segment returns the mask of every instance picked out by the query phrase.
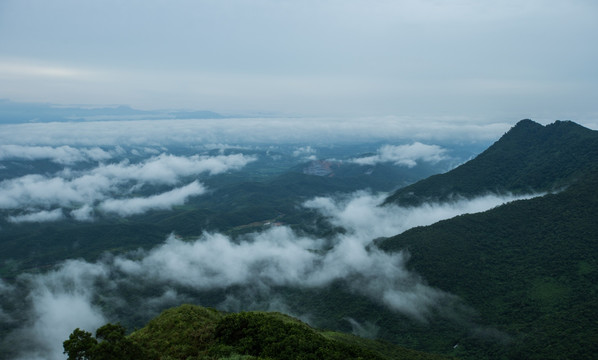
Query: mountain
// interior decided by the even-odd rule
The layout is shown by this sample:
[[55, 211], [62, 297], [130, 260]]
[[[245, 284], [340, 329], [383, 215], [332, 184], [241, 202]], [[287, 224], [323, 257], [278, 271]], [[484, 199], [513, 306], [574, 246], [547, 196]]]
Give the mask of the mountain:
[[218, 119], [224, 117], [217, 113], [209, 111], [194, 111], [160, 110], [149, 111], [136, 109], [123, 105], [112, 107], [96, 107], [60, 106], [44, 103], [29, 103], [15, 102], [5, 99], [0, 99], [0, 124], [12, 124], [38, 122], [64, 122], [98, 120], [152, 119]]
[[598, 131], [590, 130], [570, 121], [560, 121], [544, 126], [527, 119], [519, 122], [495, 143], [472, 160], [446, 173], [432, 176], [426, 179], [400, 189], [387, 198], [385, 204], [416, 205], [429, 201], [446, 201], [457, 195], [470, 198], [488, 193], [514, 193], [518, 194], [558, 190], [581, 176], [584, 171], [598, 163]]
[[[319, 288], [280, 286], [273, 291], [285, 300], [285, 308], [297, 314], [306, 314], [314, 325], [322, 328], [361, 334], [355, 323], [369, 335], [409, 348], [467, 359], [592, 359], [598, 351], [598, 223], [594, 220], [598, 212], [598, 181], [596, 132], [570, 122], [557, 122], [546, 127], [524, 119], [487, 150], [471, 161], [447, 173], [423, 180], [395, 193], [399, 197], [386, 202], [413, 205], [430, 200], [451, 200], [454, 196], [470, 197], [491, 192], [548, 192], [543, 196], [512, 202], [483, 213], [464, 215], [426, 227], [415, 228], [393, 237], [376, 239], [367, 251], [408, 252], [406, 266], [421, 283], [450, 294], [425, 320], [417, 321], [354, 289], [346, 277]], [[227, 182], [217, 176], [205, 181], [223, 182], [214, 191], [168, 213], [159, 211], [119, 221], [120, 227], [111, 228], [109, 223], [88, 224], [89, 229], [55, 227], [47, 238], [57, 253], [68, 251], [78, 256], [79, 249], [96, 244], [79, 245], [90, 233], [111, 250], [124, 250], [120, 231], [130, 244], [161, 240], [156, 235], [176, 228], [179, 235], [196, 234], [201, 220], [226, 210], [223, 224], [209, 225], [234, 232], [254, 231], [274, 221], [296, 226], [318, 220], [291, 208], [306, 196], [348, 191], [372, 175], [388, 173], [379, 169], [368, 175], [365, 168], [340, 168], [324, 162], [316, 165], [303, 164], [292, 171], [279, 171], [269, 177]], [[402, 358], [391, 345], [360, 339], [349, 335], [312, 329], [284, 315], [268, 313], [225, 314], [210, 310], [176, 308], [126, 338], [162, 358], [196, 357], [199, 350], [218, 358], [250, 359], [286, 353], [289, 347], [299, 343], [304, 358], [323, 357], [312, 355], [323, 347], [332, 358], [339, 353], [365, 358]], [[107, 314], [131, 328], [145, 323], [153, 314], [141, 319], [134, 317], [147, 308], [133, 309], [131, 301]], [[230, 287], [196, 294], [204, 306], [218, 306], [229, 296], [244, 298], [245, 292]], [[155, 297], [157, 287], [136, 293], [125, 288], [123, 293], [133, 297]], [[23, 256], [26, 260], [48, 245], [35, 240]], [[42, 238], [45, 234], [40, 226], [36, 238]], [[348, 344], [351, 348], [343, 348], [332, 340]], [[109, 333], [121, 334], [118, 329], [108, 328]], [[179, 299], [194, 299], [182, 292]], [[387, 186], [383, 179], [379, 179], [379, 186]], [[298, 340], [290, 346], [286, 339]], [[344, 229], [329, 229], [332, 234]], [[393, 282], [389, 286], [403, 286]]]
[[428, 354], [406, 349], [398, 346], [365, 339], [346, 334], [315, 329], [292, 317], [278, 313], [257, 312], [225, 313], [212, 309], [191, 305], [183, 305], [165, 311], [142, 328], [125, 337], [123, 328], [118, 325], [107, 324], [97, 330], [96, 336], [103, 341], [99, 342], [88, 333], [78, 329], [63, 343], [70, 359], [80, 358], [99, 359], [135, 359], [141, 357], [147, 359], [282, 359], [340, 359], [370, 359], [374, 360], [397, 359], [449, 359], [443, 356]]
[[424, 180], [394, 194], [388, 202], [411, 203], [428, 199], [447, 199], [455, 193], [471, 196], [489, 191], [517, 191], [558, 190], [553, 193], [527, 200], [515, 201], [482, 213], [464, 215], [429, 226], [415, 228], [377, 243], [385, 251], [409, 251], [411, 268], [423, 276], [431, 285], [457, 295], [475, 310], [477, 323], [487, 324], [486, 330], [472, 326], [472, 332], [485, 333], [490, 342], [469, 341], [462, 346], [464, 358], [555, 359], [590, 359], [598, 352], [598, 252], [598, 172], [595, 167], [598, 150], [597, 133], [570, 122], [559, 122], [545, 127], [524, 119], [490, 148], [475, 159], [448, 173]]

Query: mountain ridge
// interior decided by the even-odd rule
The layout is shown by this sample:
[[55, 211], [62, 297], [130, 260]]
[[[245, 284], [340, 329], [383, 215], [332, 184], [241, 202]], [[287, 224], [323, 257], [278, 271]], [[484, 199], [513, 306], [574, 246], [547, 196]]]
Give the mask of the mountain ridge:
[[[556, 122], [544, 127], [529, 121], [523, 121], [477, 158], [459, 168], [457, 176], [447, 173], [436, 177], [450, 182], [469, 177], [476, 180], [474, 172], [489, 159], [514, 159], [521, 154], [522, 143], [531, 145], [531, 154], [540, 154], [541, 158], [524, 157], [515, 163], [520, 168], [504, 175], [502, 184], [509, 190], [525, 190], [514, 186], [521, 182], [543, 176], [540, 188], [559, 190], [531, 199], [514, 201], [481, 213], [462, 215], [424, 227], [417, 227], [376, 243], [386, 252], [407, 251], [410, 255], [409, 269], [420, 274], [433, 286], [457, 295], [476, 310], [478, 321], [505, 332], [508, 341], [506, 345], [486, 343], [470, 339], [462, 340], [465, 358], [552, 359], [571, 359], [592, 358], [598, 350], [598, 243], [598, 224], [595, 219], [598, 212], [598, 170], [595, 163], [598, 150], [597, 133], [570, 122]], [[420, 191], [419, 197], [398, 198], [398, 202], [431, 199], [431, 193], [438, 199], [448, 199], [451, 192], [428, 192], [416, 182], [411, 190]], [[555, 145], [569, 142], [563, 149]]]
[[473, 159], [444, 174], [435, 175], [398, 190], [387, 198], [383, 204], [396, 204], [406, 206], [414, 206], [430, 201], [440, 202], [449, 201], [452, 197], [459, 196], [469, 198], [490, 193], [509, 193], [522, 194], [557, 190], [568, 185], [583, 173], [588, 168], [598, 163], [598, 131], [591, 130], [570, 121], [560, 121], [544, 126], [525, 118], [520, 121], [491, 146]]

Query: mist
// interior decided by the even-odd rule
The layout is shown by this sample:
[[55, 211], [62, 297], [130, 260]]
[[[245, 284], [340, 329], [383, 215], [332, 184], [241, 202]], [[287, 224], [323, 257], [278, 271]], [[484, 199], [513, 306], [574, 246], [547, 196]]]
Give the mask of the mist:
[[[296, 233], [288, 226], [274, 226], [264, 231], [248, 234], [241, 241], [220, 233], [204, 233], [193, 239], [182, 239], [172, 233], [161, 245], [149, 250], [140, 250], [119, 255], [107, 254], [96, 262], [69, 259], [45, 274], [23, 274], [16, 280], [26, 298], [23, 325], [6, 339], [29, 338], [34, 342], [22, 348], [22, 359], [40, 356], [51, 359], [62, 359], [62, 342], [76, 326], [91, 331], [107, 321], [118, 321], [114, 312], [102, 310], [111, 308], [131, 312], [144, 319], [164, 308], [186, 302], [202, 303], [201, 292], [235, 289], [244, 295], [235, 297], [235, 291], [216, 307], [223, 309], [241, 310], [250, 308], [273, 309], [292, 312], [276, 289], [283, 287], [318, 289], [339, 281], [344, 282], [349, 290], [418, 322], [425, 323], [430, 318], [451, 312], [451, 308], [461, 302], [457, 297], [438, 288], [431, 287], [416, 273], [407, 269], [409, 252], [386, 253], [371, 245], [373, 239], [398, 234], [412, 227], [429, 224], [464, 213], [484, 211], [519, 197], [490, 195], [470, 200], [463, 199], [445, 204], [431, 203], [415, 208], [379, 205], [387, 194], [356, 193], [336, 197], [320, 197], [307, 201], [304, 206], [324, 216], [333, 225], [343, 227], [345, 231], [325, 239]], [[11, 285], [5, 284], [0, 287], [3, 296], [14, 296], [19, 292]], [[309, 320], [309, 314], [292, 314]], [[358, 333], [365, 332], [352, 323]], [[376, 331], [371, 323], [368, 331]]]
[[0, 160], [11, 159], [20, 159], [29, 160], [48, 159], [59, 164], [70, 165], [78, 162], [101, 161], [110, 159], [114, 155], [98, 147], [90, 148], [76, 148], [64, 145], [56, 147], [46, 146], [33, 146], [11, 145], [0, 145]]
[[496, 139], [511, 127], [510, 123], [497, 121], [491, 122], [474, 118], [468, 119], [458, 118], [436, 118], [387, 116], [382, 117], [329, 118], [313, 117], [288, 118], [272, 117], [231, 118], [221, 119], [99, 121], [68, 123], [33, 123], [0, 125], [0, 143], [24, 146], [62, 146], [66, 144], [85, 147], [114, 146], [121, 144], [144, 146], [159, 146], [167, 144], [299, 144], [303, 147], [307, 144], [353, 143], [382, 141], [393, 142], [406, 139], [423, 142], [489, 142]]
[[[100, 163], [96, 166], [85, 170], [74, 170], [68, 166], [54, 174], [32, 174], [0, 181], [0, 209], [12, 210], [18, 213], [7, 218], [12, 222], [36, 222], [61, 220], [68, 214], [73, 220], [86, 221], [92, 220], [94, 211], [117, 214], [124, 217], [142, 213], [155, 209], [167, 209], [185, 203], [189, 197], [201, 195], [208, 190], [196, 180], [182, 186], [177, 186], [186, 178], [205, 173], [212, 175], [240, 169], [257, 158], [240, 154], [209, 156], [176, 156], [163, 153], [133, 164], [128, 160], [108, 164]], [[171, 186], [170, 190], [149, 196], [143, 196], [138, 193], [145, 188], [154, 186]], [[62, 164], [67, 159], [59, 158]]]
[[350, 159], [351, 162], [361, 165], [374, 165], [378, 163], [390, 162], [396, 165], [406, 166], [410, 168], [416, 166], [418, 161], [433, 163], [437, 163], [448, 158], [446, 155], [447, 150], [437, 145], [429, 145], [418, 142], [411, 143], [413, 144], [395, 146], [391, 145], [386, 145], [378, 149], [377, 154], [376, 155]]

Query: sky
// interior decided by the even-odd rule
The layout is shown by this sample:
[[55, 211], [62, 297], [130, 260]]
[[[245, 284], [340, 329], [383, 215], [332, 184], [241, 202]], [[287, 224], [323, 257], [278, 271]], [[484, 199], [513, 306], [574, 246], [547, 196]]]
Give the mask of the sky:
[[0, 97], [14, 101], [88, 105], [126, 104], [140, 109], [204, 109], [229, 114], [268, 114], [304, 116], [380, 116], [463, 117], [480, 121], [532, 119], [590, 121], [598, 114], [595, 96], [598, 92], [598, 47], [594, 46], [598, 27], [598, 3], [592, 0], [471, 1], [409, 0], [241, 0], [159, 1], [1, 0], [0, 5]]

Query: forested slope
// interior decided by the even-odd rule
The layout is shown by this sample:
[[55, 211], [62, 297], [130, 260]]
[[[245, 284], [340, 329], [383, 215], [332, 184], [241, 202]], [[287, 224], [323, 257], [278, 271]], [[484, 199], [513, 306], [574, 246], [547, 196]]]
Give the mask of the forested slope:
[[377, 360], [392, 359], [449, 359], [442, 356], [428, 354], [407, 349], [397, 346], [335, 332], [327, 332], [315, 329], [292, 317], [278, 313], [254, 312], [233, 313], [229, 314], [194, 305], [183, 305], [165, 311], [142, 328], [128, 336], [124, 336], [123, 328], [117, 325], [108, 324], [98, 329], [97, 334], [100, 342], [89, 333], [77, 329], [63, 345], [71, 360], [82, 355], [89, 359], [105, 359], [108, 355], [112, 359], [133, 359], [141, 357], [148, 359], [279, 359], [283, 360], [296, 359], [326, 360], [367, 359]]
[[583, 177], [562, 192], [528, 200], [516, 201], [483, 213], [464, 215], [425, 227], [415, 228], [382, 242], [379, 246], [388, 251], [407, 250], [411, 255], [410, 266], [425, 277], [431, 285], [458, 295], [475, 309], [481, 322], [505, 333], [505, 346], [498, 352], [507, 358], [532, 359], [592, 359], [598, 351], [598, 253], [598, 172], [587, 170]]
[[387, 204], [394, 203], [402, 205], [417, 205], [427, 201], [446, 201], [455, 196], [473, 197], [489, 193], [526, 193], [557, 190], [580, 177], [586, 169], [598, 163], [598, 132], [569, 121], [558, 121], [547, 126], [543, 126], [530, 120], [522, 120], [495, 143], [474, 159], [446, 173], [432, 176], [416, 183], [398, 190], [386, 200]]

